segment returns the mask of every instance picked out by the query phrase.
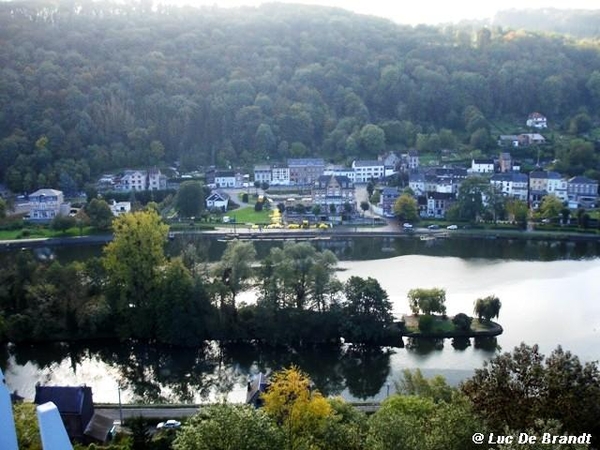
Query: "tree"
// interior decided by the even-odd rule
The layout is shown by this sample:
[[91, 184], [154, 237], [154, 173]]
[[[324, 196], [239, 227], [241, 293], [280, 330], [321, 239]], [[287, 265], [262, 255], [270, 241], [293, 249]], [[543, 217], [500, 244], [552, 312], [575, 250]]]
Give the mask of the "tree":
[[418, 220], [418, 206], [417, 202], [415, 198], [407, 194], [403, 194], [399, 196], [394, 205], [394, 212], [401, 222], [413, 222]]
[[106, 272], [114, 304], [113, 309], [120, 319], [119, 323], [126, 327], [123, 331], [126, 337], [131, 333], [138, 337], [148, 337], [153, 335], [155, 331], [155, 320], [154, 313], [156, 298], [159, 287], [160, 274], [166, 260], [163, 248], [167, 238], [168, 226], [163, 223], [156, 212], [150, 210], [121, 215], [115, 219], [113, 226], [114, 232], [114, 239], [105, 247], [102, 262]]
[[361, 210], [363, 211], [363, 216], [364, 214], [364, 213], [370, 209], [370, 205], [369, 202], [365, 201], [361, 201], [360, 206]]
[[437, 375], [431, 379], [425, 378], [419, 368], [412, 371], [409, 369], [403, 369], [401, 378], [394, 383], [396, 390], [399, 394], [429, 398], [437, 403], [443, 401], [449, 403], [452, 401], [452, 397], [456, 390], [448, 384], [443, 376]]
[[452, 319], [453, 324], [455, 325], [456, 329], [463, 331], [469, 331], [471, 328], [472, 318], [463, 313], [457, 313]]
[[275, 373], [271, 378], [269, 389], [262, 395], [265, 412], [279, 424], [285, 435], [286, 447], [291, 450], [310, 447], [315, 435], [322, 433], [327, 423], [327, 419], [333, 414], [331, 406], [318, 390], [312, 388], [308, 376], [293, 366]]
[[459, 219], [466, 220], [473, 222], [484, 212], [483, 198], [489, 192], [489, 182], [483, 178], [475, 176], [476, 177], [469, 177], [462, 182], [459, 188], [456, 203], [458, 209]]
[[252, 264], [256, 257], [256, 251], [252, 242], [246, 241], [233, 240], [228, 242], [225, 250], [220, 260], [215, 266], [213, 272], [216, 277], [220, 280], [231, 300], [231, 304], [235, 307], [236, 298], [237, 294], [247, 288], [252, 275]]
[[369, 200], [371, 203], [376, 205], [379, 204], [379, 203], [381, 199], [381, 195], [379, 190], [376, 190], [370, 198]]
[[511, 199], [506, 202], [506, 210], [509, 216], [509, 219], [515, 221], [521, 225], [522, 227], [526, 226], [529, 213], [529, 208], [526, 201], [515, 199]]
[[68, 215], [58, 215], [50, 222], [50, 227], [54, 230], [59, 231], [64, 233], [65, 232], [76, 225], [76, 218]]
[[490, 323], [491, 319], [499, 317], [500, 307], [501, 309], [501, 303], [499, 299], [495, 295], [491, 295], [484, 298], [477, 299], [475, 303], [474, 312], [478, 317], [479, 320], [484, 320]]
[[0, 198], [0, 220], [5, 218], [7, 213], [7, 205], [6, 201], [2, 198]]
[[303, 242], [299, 243], [285, 242], [282, 249], [274, 247], [270, 252], [269, 257], [263, 261], [262, 265], [260, 285], [264, 287], [261, 297], [276, 303], [275, 307], [291, 306], [301, 310], [311, 306], [319, 311], [327, 310], [327, 300], [332, 292], [332, 288], [335, 284], [335, 268], [338, 260], [330, 250], [319, 252], [311, 245]]
[[366, 186], [366, 190], [368, 194], [368, 195], [370, 198], [373, 194], [375, 187], [374, 183], [371, 181], [369, 181]]
[[522, 430], [535, 427], [538, 419], [556, 419], [563, 425], [564, 431], [571, 434], [592, 433], [592, 447], [596, 447], [600, 436], [600, 426], [595, 418], [600, 414], [600, 373], [596, 362], [581, 363], [577, 357], [559, 347], [551, 353], [548, 358], [541, 354], [537, 345], [531, 346], [522, 344], [510, 353], [504, 353], [493, 358], [480, 369], [475, 369], [475, 375], [460, 387], [473, 405], [475, 412], [486, 418], [494, 431], [501, 432], [505, 429]]
[[410, 308], [413, 314], [418, 314], [421, 310], [423, 314], [428, 315], [435, 313], [445, 314], [446, 310], [445, 306], [446, 294], [445, 290], [440, 288], [435, 288], [427, 289], [419, 288], [409, 290], [408, 295]]
[[219, 404], [202, 408], [201, 412], [190, 418], [178, 433], [173, 445], [173, 450], [274, 450], [281, 449], [284, 445], [282, 432], [274, 421], [263, 410], [254, 408], [248, 405]]
[[101, 230], [106, 230], [110, 228], [114, 217], [109, 205], [105, 200], [94, 198], [85, 206], [85, 211], [90, 220], [91, 225]]
[[366, 154], [373, 156], [376, 156], [382, 153], [385, 149], [385, 134], [383, 130], [378, 126], [373, 124], [367, 124], [361, 129], [360, 134], [360, 140], [362, 147]]
[[175, 201], [175, 206], [181, 216], [186, 217], [194, 217], [199, 216], [204, 207], [204, 190], [202, 184], [198, 181], [184, 181], [180, 186]]
[[376, 279], [370, 277], [365, 279], [353, 275], [344, 285], [344, 292], [345, 300], [342, 304], [345, 319], [344, 326], [344, 335], [347, 340], [354, 343], [377, 342], [386, 336], [386, 328], [393, 324], [392, 307], [387, 294]]
[[540, 206], [540, 212], [543, 218], [550, 219], [556, 219], [559, 215], [563, 207], [563, 203], [554, 195], [547, 195], [543, 197], [542, 202]]

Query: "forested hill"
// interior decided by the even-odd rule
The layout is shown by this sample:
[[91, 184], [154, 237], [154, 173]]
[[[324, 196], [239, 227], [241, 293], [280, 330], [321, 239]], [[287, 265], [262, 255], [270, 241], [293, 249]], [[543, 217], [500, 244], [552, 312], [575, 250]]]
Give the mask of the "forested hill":
[[418, 133], [430, 150], [466, 144], [482, 150], [493, 147], [491, 121], [511, 120], [522, 124], [530, 112], [541, 111], [556, 125], [587, 108], [591, 115], [600, 105], [600, 45], [522, 32], [400, 26], [385, 20], [356, 15], [337, 9], [272, 4], [256, 9], [225, 10], [164, 7], [152, 13], [144, 3], [129, 6], [107, 3], [47, 2], [0, 2], [0, 180], [16, 191], [30, 191], [40, 186], [81, 185], [103, 171], [180, 160], [185, 168], [208, 164], [237, 165], [291, 157], [318, 156], [337, 162], [373, 157], [384, 149], [399, 149], [415, 145]]

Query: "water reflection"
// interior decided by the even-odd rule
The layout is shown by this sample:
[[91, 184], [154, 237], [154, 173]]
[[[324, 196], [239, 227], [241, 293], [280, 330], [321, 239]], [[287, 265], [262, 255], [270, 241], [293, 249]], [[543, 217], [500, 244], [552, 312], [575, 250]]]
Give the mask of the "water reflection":
[[470, 338], [464, 337], [456, 337], [452, 339], [452, 346], [455, 350], [462, 351], [466, 350], [467, 348], [471, 346], [471, 342]]
[[[188, 403], [225, 400], [243, 401], [242, 396], [232, 399], [228, 396], [233, 392], [241, 392], [252, 375], [262, 371], [268, 373], [294, 364], [309, 375], [317, 388], [326, 395], [339, 395], [347, 388], [353, 397], [364, 399], [376, 395], [381, 389], [389, 375], [391, 350], [374, 347], [358, 347], [335, 345], [309, 347], [300, 349], [267, 347], [249, 344], [236, 344], [220, 345], [212, 341], [202, 347], [194, 349], [177, 349], [137, 343], [102, 343], [90, 342], [85, 345], [61, 343], [33, 346], [18, 345], [5, 346], [3, 350], [8, 356], [2, 359], [10, 366], [35, 366], [38, 373], [37, 378], [53, 384], [60, 384], [59, 374], [64, 366], [68, 366], [76, 378], [79, 372], [81, 383], [87, 383], [93, 387], [96, 401], [114, 401], [113, 394], [108, 399], [85, 378], [93, 361], [98, 360], [103, 368], [101, 375], [116, 374], [114, 382], [126, 395], [129, 402], [153, 403], [171, 402]], [[33, 386], [19, 387], [25, 393], [33, 390]]]
[[[569, 259], [579, 260], [600, 257], [600, 241], [552, 241], [517, 239], [493, 239], [473, 238], [466, 236], [455, 236], [426, 240], [422, 240], [416, 237], [353, 237], [343, 238], [333, 235], [330, 239], [311, 241], [319, 250], [330, 249], [341, 260], [354, 260], [359, 261], [379, 259], [416, 254], [434, 256], [447, 256], [463, 258], [481, 258], [528, 261], [551, 261]], [[225, 242], [201, 234], [178, 235], [167, 244], [167, 252], [169, 256], [183, 255], [192, 248], [198, 261], [214, 261], [219, 260], [226, 246]], [[101, 256], [102, 245], [61, 246], [53, 248], [57, 259], [63, 263], [76, 260], [84, 260], [94, 256]], [[267, 256], [271, 248], [283, 246], [282, 241], [256, 241], [257, 258], [260, 260]], [[0, 252], [0, 262], [5, 258], [12, 258], [20, 249], [14, 248]]]

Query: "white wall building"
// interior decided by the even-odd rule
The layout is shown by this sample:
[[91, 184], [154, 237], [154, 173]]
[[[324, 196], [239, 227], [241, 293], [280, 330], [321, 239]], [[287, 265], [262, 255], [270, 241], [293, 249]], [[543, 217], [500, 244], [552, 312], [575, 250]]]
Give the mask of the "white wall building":
[[376, 180], [381, 178], [385, 176], [384, 165], [382, 161], [372, 160], [355, 160], [352, 164], [355, 174], [355, 183], [366, 183], [372, 180]]

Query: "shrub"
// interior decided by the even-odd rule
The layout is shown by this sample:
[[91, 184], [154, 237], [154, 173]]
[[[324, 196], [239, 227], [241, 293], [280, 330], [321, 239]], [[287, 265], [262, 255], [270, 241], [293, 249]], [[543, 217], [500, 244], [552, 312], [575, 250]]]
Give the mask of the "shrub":
[[433, 326], [434, 318], [430, 315], [423, 315], [419, 317], [419, 330], [423, 332], [428, 332], [432, 330]]
[[472, 318], [467, 315], [463, 313], [459, 313], [453, 317], [452, 321], [456, 328], [457, 329], [461, 331], [466, 331], [470, 330], [472, 319]]

